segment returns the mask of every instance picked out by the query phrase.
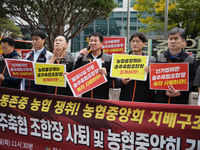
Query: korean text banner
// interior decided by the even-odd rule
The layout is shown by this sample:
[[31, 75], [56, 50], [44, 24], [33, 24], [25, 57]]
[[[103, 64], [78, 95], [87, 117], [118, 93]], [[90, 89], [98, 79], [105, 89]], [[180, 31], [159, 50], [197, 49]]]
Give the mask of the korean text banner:
[[7, 150], [23, 149], [34, 150], [44, 150], [49, 149], [64, 150], [68, 149], [73, 150], [79, 149], [84, 150], [102, 150], [121, 150], [125, 149], [134, 150], [138, 149], [147, 150], [186, 150], [193, 149], [200, 150], [200, 106], [185, 105], [161, 104], [116, 101], [81, 98], [54, 95], [50, 94], [30, 92], [4, 88], [0, 87], [0, 150]]
[[21, 49], [20, 52], [22, 59], [26, 60], [24, 59], [26, 59], [26, 56], [28, 53], [34, 51], [31, 49]]
[[189, 89], [189, 78], [188, 63], [153, 63], [151, 64], [150, 65], [150, 89], [154, 89], [167, 90], [169, 89], [168, 86], [171, 85], [177, 90], [188, 91]]
[[120, 54], [124, 52], [126, 49], [126, 37], [104, 37], [103, 44], [102, 48], [104, 52], [111, 55], [112, 53], [116, 53]]
[[25, 60], [9, 59], [5, 59], [9, 74], [11, 77], [20, 78], [28, 79], [30, 80], [34, 80], [34, 76], [33, 71], [34, 71], [33, 66], [33, 62]]
[[64, 65], [58, 64], [54, 64], [38, 63], [34, 63], [35, 72], [35, 84], [45, 85], [54, 86], [62, 87], [66, 87], [66, 81], [63, 75], [64, 72], [66, 72], [66, 66]]
[[65, 76], [70, 87], [72, 91], [74, 96], [78, 96], [100, 85], [108, 81], [107, 80], [104, 74], [98, 73], [98, 69], [100, 69], [99, 65], [96, 60], [92, 62], [83, 66], [82, 67], [75, 70], [66, 75]]
[[148, 66], [148, 56], [129, 55], [128, 55], [112, 54], [112, 58], [111, 67], [110, 76], [112, 77], [125, 78], [129, 78], [137, 80], [141, 80], [146, 81], [147, 75], [145, 72], [144, 68], [147, 66]]

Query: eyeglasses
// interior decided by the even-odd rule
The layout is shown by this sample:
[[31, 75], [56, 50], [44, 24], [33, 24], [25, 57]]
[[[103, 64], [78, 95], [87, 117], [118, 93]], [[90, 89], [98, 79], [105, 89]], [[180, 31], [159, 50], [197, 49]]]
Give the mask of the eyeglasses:
[[135, 42], [138, 43], [143, 42], [140, 40], [133, 40], [130, 42], [135, 43]]

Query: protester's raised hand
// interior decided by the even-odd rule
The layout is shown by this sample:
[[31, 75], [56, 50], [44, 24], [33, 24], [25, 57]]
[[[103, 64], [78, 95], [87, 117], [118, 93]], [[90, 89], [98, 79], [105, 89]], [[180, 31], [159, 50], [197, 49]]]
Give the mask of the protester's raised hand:
[[1, 74], [0, 75], [0, 81], [4, 81], [5, 77]]
[[79, 57], [82, 53], [84, 57], [87, 53], [88, 55], [88, 51], [87, 48], [85, 48], [81, 50], [80, 50], [79, 55]]
[[180, 91], [179, 90], [175, 90], [173, 86], [171, 85], [168, 86], [169, 90], [166, 91], [166, 95], [170, 97], [177, 97], [181, 95]]
[[65, 78], [65, 75], [69, 74], [67, 73], [69, 72], [64, 72], [63, 75]]
[[146, 66], [144, 69], [146, 73], [149, 73], [150, 71], [150, 66]]
[[99, 68], [98, 72], [107, 76], [107, 71], [105, 67], [104, 67], [100, 69]]
[[55, 57], [59, 57], [63, 50], [64, 49], [60, 46], [55, 46], [54, 49], [53, 54]]

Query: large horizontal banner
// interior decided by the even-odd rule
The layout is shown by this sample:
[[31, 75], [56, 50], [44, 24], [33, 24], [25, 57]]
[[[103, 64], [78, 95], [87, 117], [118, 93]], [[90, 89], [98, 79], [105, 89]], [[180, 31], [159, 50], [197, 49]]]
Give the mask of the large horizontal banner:
[[9, 149], [10, 150], [20, 149], [37, 150], [67, 150], [65, 149], [74, 150], [78, 149], [85, 150], [103, 149], [106, 150], [126, 150], [181, 150], [200, 149], [200, 106], [184, 105], [162, 104], [131, 102], [104, 100], [81, 98], [62, 96], [9, 89], [0, 87], [0, 149], [3, 150]]
[[124, 52], [125, 52], [126, 48], [126, 37], [104, 37], [103, 44], [102, 48], [104, 52], [111, 55], [111, 54], [116, 53], [120, 54]]
[[35, 80], [35, 84], [45, 85], [54, 86], [62, 87], [66, 87], [66, 81], [64, 76], [63, 75], [64, 72], [66, 72], [66, 66], [62, 64], [55, 64], [39, 63], [34, 63], [34, 67], [35, 69], [34, 74]]
[[34, 80], [34, 75], [33, 71], [34, 72], [33, 63], [34, 62], [25, 60], [9, 59], [5, 59], [8, 70], [10, 77], [18, 78], [22, 78], [32, 80]]
[[147, 75], [147, 74], [144, 69], [147, 65], [148, 67], [148, 56], [132, 55], [128, 55], [112, 54], [112, 58], [111, 67], [110, 75], [111, 77], [126, 78], [130, 78], [132, 79], [146, 81]]
[[150, 66], [150, 89], [154, 89], [167, 90], [169, 89], [168, 86], [171, 85], [177, 90], [188, 91], [189, 89], [189, 64], [187, 63], [151, 63]]
[[107, 78], [102, 74], [97, 71], [101, 68], [101, 64], [96, 61], [100, 61], [98, 60], [96, 60], [83, 66], [73, 71], [66, 75], [65, 76], [68, 83], [73, 93], [73, 95], [77, 97], [78, 96], [90, 90], [95, 88], [95, 87], [99, 86], [104, 83], [107, 82]]

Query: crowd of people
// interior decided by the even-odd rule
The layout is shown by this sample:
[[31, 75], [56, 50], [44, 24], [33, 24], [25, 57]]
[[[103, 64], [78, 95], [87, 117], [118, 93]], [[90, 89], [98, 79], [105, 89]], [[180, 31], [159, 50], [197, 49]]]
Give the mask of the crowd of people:
[[[102, 68], [98, 70], [99, 73], [104, 74], [107, 78], [107, 82], [83, 94], [82, 97], [102, 99], [109, 99], [109, 88], [120, 88], [121, 90], [119, 98], [120, 101], [145, 102], [167, 103], [180, 104], [188, 104], [189, 93], [195, 86], [200, 90], [200, 67], [199, 67], [196, 75], [197, 66], [195, 58], [187, 53], [184, 49], [186, 42], [186, 35], [184, 29], [176, 27], [168, 31], [168, 50], [157, 56], [156, 60], [149, 56], [149, 65], [144, 68], [149, 77], [150, 67], [150, 63], [189, 63], [189, 91], [184, 91], [176, 90], [171, 84], [168, 90], [151, 90], [149, 78], [145, 81], [134, 80], [130, 78], [116, 78], [110, 77], [110, 71], [112, 56], [103, 52], [102, 48], [103, 42], [103, 37], [100, 33], [96, 32], [90, 34], [89, 39], [90, 53], [87, 48], [80, 50], [78, 58], [76, 59], [66, 51], [69, 39], [63, 35], [58, 35], [54, 41], [54, 48], [53, 53], [47, 51], [44, 45], [46, 37], [45, 33], [39, 29], [32, 32], [31, 37], [34, 50], [28, 53], [26, 57], [27, 60], [37, 63], [42, 63], [65, 64], [67, 72], [63, 74], [68, 73], [97, 59], [102, 59]], [[14, 48], [14, 39], [7, 37], [1, 40], [1, 45], [3, 53], [0, 57], [0, 86], [19, 89], [21, 84], [23, 90], [30, 91], [73, 96], [72, 92], [68, 85], [64, 87], [38, 85], [32, 80], [22, 79], [10, 77], [5, 62], [5, 58], [14, 59], [22, 59]], [[138, 32], [132, 34], [130, 40], [130, 44], [132, 51], [131, 55], [136, 55], [143, 56], [146, 54], [141, 51], [145, 45], [147, 40], [145, 34]]]

